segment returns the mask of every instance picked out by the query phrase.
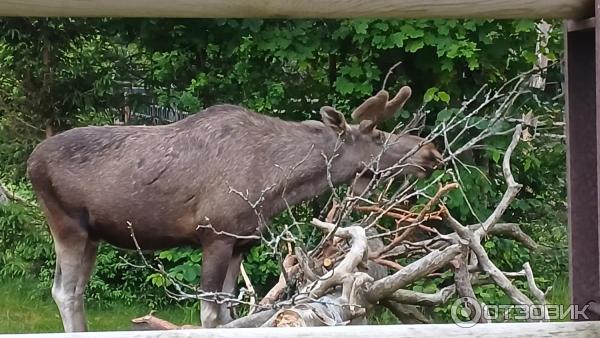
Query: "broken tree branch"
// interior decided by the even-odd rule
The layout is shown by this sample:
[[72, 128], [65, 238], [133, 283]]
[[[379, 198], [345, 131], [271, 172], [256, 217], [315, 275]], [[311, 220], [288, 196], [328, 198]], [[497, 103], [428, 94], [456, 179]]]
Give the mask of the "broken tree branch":
[[446, 304], [456, 293], [456, 285], [450, 285], [443, 288], [438, 291], [438, 292], [431, 294], [413, 291], [411, 290], [399, 289], [386, 298], [402, 304], [408, 304], [426, 306], [436, 306]]
[[380, 299], [388, 297], [396, 291], [420, 278], [438, 270], [450, 262], [454, 257], [460, 253], [460, 246], [456, 244], [448, 247], [442, 250], [435, 250], [417, 261], [406, 266], [401, 270], [392, 275], [377, 281], [370, 287], [367, 293], [367, 297], [372, 303], [376, 303]]
[[346, 275], [351, 274], [358, 265], [364, 261], [366, 266], [366, 257], [368, 248], [365, 229], [358, 226], [344, 227], [346, 228], [339, 227], [335, 229], [335, 224], [323, 222], [317, 219], [313, 219], [312, 224], [322, 229], [330, 232], [335, 230], [335, 236], [350, 239], [352, 243], [350, 251], [346, 253], [345, 258], [332, 270], [328, 272], [317, 280], [314, 286], [310, 288], [310, 295], [317, 298], [323, 295], [327, 290], [333, 286], [341, 283], [346, 277]]
[[514, 199], [522, 187], [523, 186], [515, 181], [511, 171], [510, 160], [513, 152], [519, 142], [522, 130], [521, 125], [517, 125], [513, 134], [512, 140], [505, 153], [502, 164], [502, 170], [507, 184], [507, 188], [501, 200], [493, 212], [483, 223], [481, 229], [476, 233], [479, 237], [491, 229], [500, 219], [510, 204]]
[[[288, 285], [288, 282], [285, 276], [282, 272], [276, 285], [271, 288], [271, 289], [263, 298], [258, 304], [264, 307], [268, 307], [272, 305], [277, 301], [278, 301]], [[282, 264], [288, 278], [291, 276], [295, 276], [300, 270], [300, 266], [297, 261], [296, 256], [289, 254], [287, 255]]]
[[[471, 284], [471, 276], [468, 270], [468, 265], [469, 247], [464, 244], [461, 248], [461, 254], [457, 257], [458, 267], [455, 271], [454, 280], [455, 278], [456, 291], [459, 297], [466, 297], [473, 300], [477, 300], [479, 303], [479, 308], [483, 308], [480, 301], [477, 298]], [[472, 317], [478, 312], [474, 304], [468, 303], [465, 305], [469, 307], [469, 312], [471, 316], [471, 320], [476, 319]], [[485, 316], [480, 316], [477, 319], [479, 323], [486, 323], [488, 322]]]
[[515, 302], [520, 305], [533, 305], [533, 303], [528, 297], [515, 287], [505, 275], [493, 264], [482, 245], [479, 242], [479, 240], [473, 232], [461, 224], [448, 213], [447, 213], [445, 218], [446, 224], [450, 226], [462, 239], [466, 241], [473, 252], [478, 257], [479, 264], [484, 272], [488, 273], [497, 285]]
[[528, 284], [530, 290], [532, 294], [537, 300], [542, 307], [544, 321], [549, 321], [549, 315], [548, 310], [546, 306], [546, 302], [545, 295], [538, 287], [535, 281], [534, 277], [533, 272], [529, 263], [530, 262], [526, 262], [523, 266]]

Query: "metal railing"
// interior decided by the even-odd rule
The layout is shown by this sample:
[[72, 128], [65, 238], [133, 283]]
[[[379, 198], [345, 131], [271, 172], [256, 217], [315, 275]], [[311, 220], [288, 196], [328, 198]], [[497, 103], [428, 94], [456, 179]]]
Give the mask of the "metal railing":
[[[143, 87], [126, 87], [124, 90], [124, 94], [126, 102], [136, 101], [138, 103], [128, 107], [129, 118], [134, 118], [148, 120], [155, 124], [162, 124], [175, 122], [185, 118], [191, 114], [188, 112], [182, 111], [172, 107], [167, 107], [156, 104], [154, 99], [150, 93]], [[135, 99], [131, 99], [131, 97], [135, 97]]]

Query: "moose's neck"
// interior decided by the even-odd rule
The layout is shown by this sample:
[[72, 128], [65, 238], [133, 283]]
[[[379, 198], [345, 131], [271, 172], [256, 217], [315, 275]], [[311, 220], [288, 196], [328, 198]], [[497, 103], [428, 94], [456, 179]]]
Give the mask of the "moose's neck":
[[333, 130], [321, 124], [311, 122], [308, 126], [301, 123], [296, 126], [300, 137], [289, 137], [272, 157], [282, 169], [279, 175], [279, 184], [273, 189], [271, 196], [275, 202], [271, 206], [269, 214], [274, 215], [284, 210], [287, 204], [293, 205], [312, 198], [330, 190], [332, 184], [335, 187], [352, 181], [361, 167], [361, 160], [357, 155], [353, 154]]
[[351, 146], [347, 144], [341, 139], [339, 139], [337, 134], [333, 133], [331, 140], [323, 150], [324, 157], [322, 156], [326, 171], [328, 171], [331, 182], [327, 181], [329, 187], [331, 184], [336, 187], [342, 184], [350, 183], [361, 168], [365, 159], [361, 158], [360, 155], [352, 151]]

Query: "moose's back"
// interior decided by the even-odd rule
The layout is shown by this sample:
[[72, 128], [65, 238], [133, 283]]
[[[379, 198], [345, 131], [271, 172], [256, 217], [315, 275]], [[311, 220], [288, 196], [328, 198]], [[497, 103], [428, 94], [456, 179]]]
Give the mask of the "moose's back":
[[[213, 107], [171, 125], [149, 127], [137, 126], [84, 127], [70, 130], [45, 140], [34, 150], [28, 162], [28, 173], [37, 194], [59, 203], [61, 209], [81, 219], [81, 223], [93, 238], [102, 239], [121, 247], [133, 247], [126, 221], [132, 222], [134, 228], [144, 228], [135, 235], [144, 248], [154, 249], [185, 244], [203, 244], [203, 231], [196, 231], [197, 224], [206, 220], [229, 227], [225, 231], [242, 234], [256, 228], [253, 220], [254, 214], [247, 201], [232, 193], [229, 188], [247, 192], [249, 201], [256, 199], [262, 190], [274, 182], [281, 182], [285, 172], [274, 164], [290, 167], [307, 154], [317, 135], [321, 134], [318, 127], [287, 122], [249, 112], [238, 106], [221, 105]], [[314, 155], [321, 162], [320, 152], [316, 151]], [[274, 195], [280, 192], [276, 187], [270, 194]]]
[[219, 198], [215, 183], [220, 178], [218, 152], [213, 146], [218, 135], [210, 130], [219, 129], [219, 119], [211, 118], [210, 114], [201, 113], [172, 125], [148, 127], [138, 126], [84, 127], [70, 130], [45, 140], [34, 150], [28, 162], [28, 174], [36, 191], [44, 202], [49, 199], [58, 203], [62, 209], [75, 217], [81, 218], [81, 223], [92, 237], [105, 240], [120, 247], [131, 247], [132, 243], [126, 221], [132, 222], [134, 228], [144, 228], [135, 234], [146, 249], [185, 244], [199, 240], [191, 224], [197, 214], [202, 212], [198, 207], [205, 208], [216, 207], [206, 204], [214, 198]]

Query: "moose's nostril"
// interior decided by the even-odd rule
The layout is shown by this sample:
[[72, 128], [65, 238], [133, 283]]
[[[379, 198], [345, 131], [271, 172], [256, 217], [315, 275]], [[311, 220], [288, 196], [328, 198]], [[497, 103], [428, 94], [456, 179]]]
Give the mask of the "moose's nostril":
[[433, 162], [438, 162], [442, 160], [441, 155], [438, 151], [433, 150], [431, 151], [430, 151], [428, 155], [429, 155], [429, 160], [431, 160]]
[[442, 166], [443, 166], [443, 158], [441, 154], [436, 150], [438, 149], [432, 149], [429, 154], [430, 158], [429, 160], [433, 163], [432, 168], [433, 170], [437, 169]]
[[433, 156], [436, 160], [441, 161], [443, 160], [443, 156], [442, 155], [437, 149], [433, 149], [432, 152]]

